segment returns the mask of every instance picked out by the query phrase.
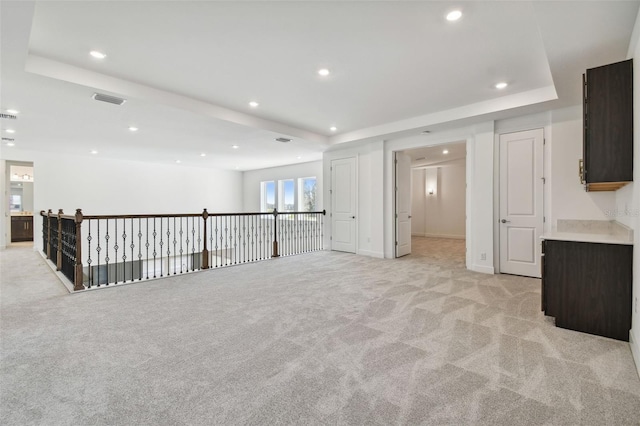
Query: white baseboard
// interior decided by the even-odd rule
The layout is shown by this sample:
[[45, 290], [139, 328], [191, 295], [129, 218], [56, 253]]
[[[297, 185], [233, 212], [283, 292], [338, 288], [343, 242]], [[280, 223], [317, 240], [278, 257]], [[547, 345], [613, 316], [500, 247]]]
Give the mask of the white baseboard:
[[472, 265], [470, 269], [473, 271], [481, 273], [490, 274], [495, 274], [494, 267], [485, 266], [481, 265]]
[[466, 239], [466, 236], [464, 235], [441, 234], [417, 233], [412, 233], [412, 236], [421, 237], [437, 238], [458, 239], [462, 239], [462, 240]]
[[636, 367], [639, 378], [640, 376], [640, 337], [634, 337], [634, 329], [630, 329], [629, 342], [631, 350]]
[[384, 253], [365, 250], [358, 250], [357, 254], [360, 255], [368, 256], [376, 258], [384, 258]]

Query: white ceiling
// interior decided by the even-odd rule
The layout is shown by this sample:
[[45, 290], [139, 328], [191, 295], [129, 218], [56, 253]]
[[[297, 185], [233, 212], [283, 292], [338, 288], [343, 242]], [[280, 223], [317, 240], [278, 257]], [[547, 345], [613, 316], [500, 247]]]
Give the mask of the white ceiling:
[[427, 146], [403, 151], [403, 152], [411, 157], [411, 168], [419, 168], [434, 167], [449, 164], [453, 162], [457, 162], [466, 158], [466, 141], [462, 141], [458, 142], [450, 143], [434, 146]]
[[[16, 129], [14, 149], [72, 152], [87, 156], [95, 149], [99, 156], [196, 166], [246, 170], [316, 160], [331, 146], [370, 138], [387, 139], [458, 123], [500, 118], [579, 103], [581, 74], [587, 68], [625, 59], [639, 1], [519, 1], [271, 2], [166, 1], [2, 2], [0, 108], [21, 110], [17, 121], [2, 120], [2, 127]], [[123, 106], [103, 104], [90, 99], [95, 91], [127, 98]], [[463, 11], [463, 19], [452, 24], [443, 18], [454, 6]], [[101, 61], [88, 56], [90, 50], [101, 50], [109, 56]], [[273, 141], [279, 135], [294, 139], [289, 145]], [[502, 92], [492, 87], [500, 80], [510, 83]], [[332, 71], [327, 78], [316, 74], [321, 67]], [[252, 99], [261, 103], [255, 110], [247, 105]], [[141, 129], [133, 134], [126, 129], [132, 125]]]

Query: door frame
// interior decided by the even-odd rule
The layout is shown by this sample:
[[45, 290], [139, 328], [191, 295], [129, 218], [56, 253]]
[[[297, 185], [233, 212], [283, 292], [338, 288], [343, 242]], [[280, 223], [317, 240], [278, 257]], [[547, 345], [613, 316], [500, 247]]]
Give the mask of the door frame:
[[[465, 143], [465, 266], [468, 270], [472, 270], [473, 261], [471, 248], [473, 241], [472, 226], [469, 213], [469, 207], [472, 201], [472, 194], [473, 184], [469, 182], [473, 176], [475, 156], [473, 138], [463, 137], [444, 141], [438, 141], [435, 143], [429, 143], [390, 150], [390, 176], [392, 184], [390, 190], [391, 195], [386, 202], [391, 207], [389, 224], [392, 230], [393, 246], [390, 258], [396, 258], [396, 250], [395, 241], [397, 241], [397, 229], [395, 216], [396, 210], [396, 196], [395, 192], [396, 180], [395, 157], [396, 153], [419, 148], [440, 146], [445, 147], [446, 145]], [[413, 179], [413, 172], [410, 179]]]
[[[3, 199], [2, 206], [0, 209], [0, 213], [2, 217], [0, 221], [0, 228], [4, 228], [4, 233], [5, 237], [4, 244], [0, 244], [0, 249], [4, 249], [12, 244], [11, 225], [11, 214], [9, 206], [8, 197], [11, 192], [10, 172], [11, 166], [16, 166], [33, 167], [35, 176], [35, 163], [30, 161], [2, 160], [4, 166], [0, 168], [0, 172], [4, 173], [4, 182], [5, 184], [3, 190], [7, 197]], [[36, 229], [41, 229], [42, 224], [41, 223], [40, 215], [33, 211], [33, 215], [34, 237], [33, 241], [34, 247], [37, 247], [37, 243], [38, 239]], [[32, 201], [35, 209], [35, 178], [34, 181], [34, 192]]]

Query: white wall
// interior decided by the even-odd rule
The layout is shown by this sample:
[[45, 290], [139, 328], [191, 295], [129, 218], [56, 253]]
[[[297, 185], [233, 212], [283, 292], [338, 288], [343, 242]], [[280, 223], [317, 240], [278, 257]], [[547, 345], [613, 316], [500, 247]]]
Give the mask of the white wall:
[[22, 211], [29, 212], [34, 212], [34, 186], [33, 182], [24, 182], [22, 188]]
[[[466, 199], [466, 183], [465, 160], [461, 159], [446, 165], [424, 169], [413, 169], [412, 174], [412, 235], [451, 238], [465, 238], [466, 226], [465, 227], [466, 217], [465, 205]], [[428, 180], [427, 171], [434, 175], [433, 181], [438, 183], [425, 186], [425, 180]], [[434, 194], [428, 195], [427, 191], [429, 187], [434, 187]]]
[[411, 177], [412, 181], [411, 206], [411, 214], [412, 218], [411, 225], [411, 232], [413, 236], [424, 236], [426, 227], [426, 217], [425, 213], [426, 209], [426, 189], [425, 185], [426, 173], [426, 169], [422, 168], [412, 169]]
[[248, 171], [243, 173], [243, 181], [242, 185], [243, 191], [243, 211], [248, 212], [260, 212], [260, 183], [264, 181], [274, 181], [294, 178], [317, 177], [316, 198], [316, 203], [318, 210], [323, 210], [323, 177], [322, 160], [292, 165]]
[[[323, 156], [324, 205], [329, 215], [331, 208], [331, 198], [329, 192], [331, 188], [331, 176], [330, 169], [332, 160], [350, 157], [356, 157], [358, 198], [357, 203], [357, 242], [356, 253], [376, 257], [385, 257], [385, 252], [383, 199], [384, 141], [375, 141], [325, 152]], [[331, 221], [329, 217], [325, 222], [325, 247], [331, 248]]]
[[[84, 214], [200, 213], [205, 207], [210, 212], [240, 212], [242, 207], [242, 196], [239, 190], [242, 186], [242, 176], [240, 172], [190, 167], [179, 165], [168, 165], [106, 159], [14, 150], [1, 153], [9, 160], [34, 161], [34, 212], [62, 208], [66, 214], [74, 214], [76, 208], [81, 208]], [[41, 218], [36, 213], [34, 217], [36, 234], [41, 228]], [[41, 245], [41, 238], [35, 238], [36, 245]]]

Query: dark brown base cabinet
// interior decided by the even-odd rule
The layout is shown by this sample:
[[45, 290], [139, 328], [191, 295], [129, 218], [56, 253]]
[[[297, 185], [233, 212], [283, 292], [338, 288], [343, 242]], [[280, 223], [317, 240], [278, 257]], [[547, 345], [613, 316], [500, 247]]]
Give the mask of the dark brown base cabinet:
[[632, 299], [632, 269], [633, 245], [591, 243], [551, 240], [544, 240], [543, 244], [542, 281], [542, 309], [546, 315], [554, 317], [556, 326], [577, 331], [628, 341], [631, 325]]
[[11, 242], [33, 241], [33, 216], [11, 216]]

